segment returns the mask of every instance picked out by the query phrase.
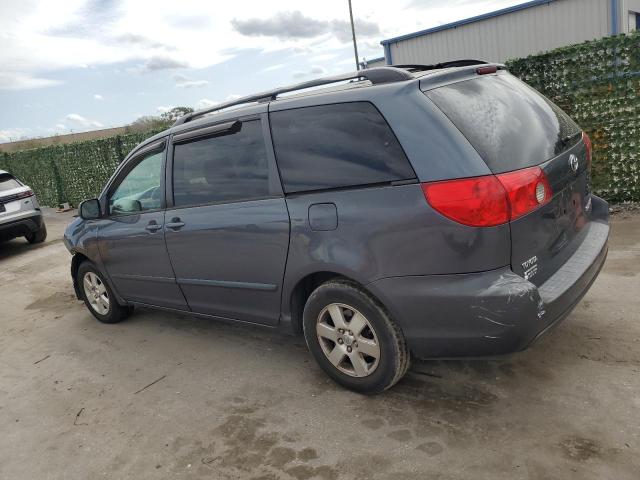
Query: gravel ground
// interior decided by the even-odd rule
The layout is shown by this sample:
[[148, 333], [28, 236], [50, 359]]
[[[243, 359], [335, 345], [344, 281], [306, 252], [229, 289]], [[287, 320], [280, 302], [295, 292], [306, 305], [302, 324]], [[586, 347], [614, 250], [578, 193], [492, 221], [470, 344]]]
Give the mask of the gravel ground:
[[640, 213], [627, 211], [614, 217], [609, 259], [597, 282], [572, 314], [550, 335], [526, 352], [497, 360], [420, 362], [391, 392], [368, 398], [338, 388], [317, 369], [300, 338], [286, 336], [270, 330], [142, 310], [123, 323], [111, 326], [98, 323], [74, 297], [69, 276], [69, 258], [60, 236], [71, 215], [48, 212], [49, 241], [35, 248], [19, 238], [0, 246], [0, 479], [192, 478], [317, 479], [588, 479], [638, 480], [640, 472]]

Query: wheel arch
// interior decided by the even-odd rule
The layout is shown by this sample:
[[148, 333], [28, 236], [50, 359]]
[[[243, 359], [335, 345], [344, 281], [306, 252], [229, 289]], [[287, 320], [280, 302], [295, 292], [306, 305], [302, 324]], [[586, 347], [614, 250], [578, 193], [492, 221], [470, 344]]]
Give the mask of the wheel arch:
[[75, 293], [78, 300], [82, 300], [82, 295], [77, 280], [77, 275], [80, 265], [86, 261], [90, 263], [100, 272], [103, 279], [107, 282], [115, 297], [116, 302], [121, 306], [125, 306], [129, 304], [119, 293], [115, 288], [109, 276], [105, 274], [98, 264], [82, 252], [75, 252], [72, 257], [71, 268], [71, 274]]
[[81, 264], [85, 261], [91, 261], [86, 255], [77, 252], [72, 256], [71, 267], [71, 275], [74, 289], [77, 300], [82, 300], [82, 296], [80, 290], [77, 280], [77, 276], [78, 270]]
[[304, 308], [307, 300], [313, 291], [322, 284], [330, 280], [343, 280], [354, 284], [374, 297], [377, 301], [381, 303], [379, 299], [360, 282], [350, 276], [335, 271], [327, 270], [322, 270], [309, 273], [304, 276], [297, 281], [286, 298], [283, 306], [287, 309], [283, 311], [283, 316], [290, 324], [291, 330], [295, 333], [302, 333], [303, 329], [302, 325]]

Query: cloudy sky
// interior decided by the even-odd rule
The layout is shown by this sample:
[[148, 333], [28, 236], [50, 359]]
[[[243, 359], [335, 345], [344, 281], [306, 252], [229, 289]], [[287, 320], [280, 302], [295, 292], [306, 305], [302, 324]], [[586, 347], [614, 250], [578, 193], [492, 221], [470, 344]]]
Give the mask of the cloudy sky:
[[[144, 115], [157, 115], [174, 106], [204, 107], [237, 96], [322, 75], [354, 70], [354, 63], [349, 26], [347, 0], [294, 1], [290, 0], [238, 0], [221, 2], [217, 0], [144, 1], [140, 0], [0, 0], [0, 143], [25, 137], [43, 136], [125, 125]], [[524, 0], [352, 0], [361, 57], [374, 58], [382, 55], [380, 40], [476, 15], [520, 3]]]

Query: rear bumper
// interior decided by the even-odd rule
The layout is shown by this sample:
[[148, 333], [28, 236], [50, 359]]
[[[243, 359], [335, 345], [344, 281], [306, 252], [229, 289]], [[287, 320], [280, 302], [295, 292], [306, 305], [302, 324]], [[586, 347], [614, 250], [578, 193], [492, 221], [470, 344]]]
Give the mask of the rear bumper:
[[561, 268], [543, 284], [538, 287], [514, 273], [507, 267], [491, 271], [468, 274], [400, 277], [382, 279], [368, 285], [369, 290], [382, 301], [402, 328], [412, 353], [419, 358], [468, 357], [506, 354], [525, 349], [568, 315], [586, 293], [595, 280], [605, 261], [608, 249], [609, 226], [608, 221], [608, 204], [594, 196], [592, 218], [588, 226], [589, 230], [582, 244]]
[[34, 212], [20, 218], [0, 223], [0, 240], [7, 240], [37, 232], [42, 227], [43, 221], [42, 214], [39, 210]]

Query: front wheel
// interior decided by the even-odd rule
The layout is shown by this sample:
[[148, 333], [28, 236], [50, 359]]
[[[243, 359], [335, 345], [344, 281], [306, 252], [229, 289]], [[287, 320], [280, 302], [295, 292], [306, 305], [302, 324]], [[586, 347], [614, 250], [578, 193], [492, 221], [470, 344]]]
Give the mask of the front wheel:
[[132, 309], [118, 305], [109, 286], [104, 280], [101, 273], [90, 263], [86, 261], [78, 268], [76, 280], [80, 288], [81, 293], [86, 306], [93, 316], [101, 322], [110, 324], [117, 323], [125, 319], [129, 314]]
[[372, 394], [381, 392], [391, 387], [404, 376], [409, 366], [409, 354], [403, 334], [381, 304], [367, 292], [352, 282], [341, 280], [333, 280], [323, 284], [312, 293], [305, 306], [303, 317], [304, 335], [310, 351], [320, 366], [334, 381], [347, 388], [361, 393]]

